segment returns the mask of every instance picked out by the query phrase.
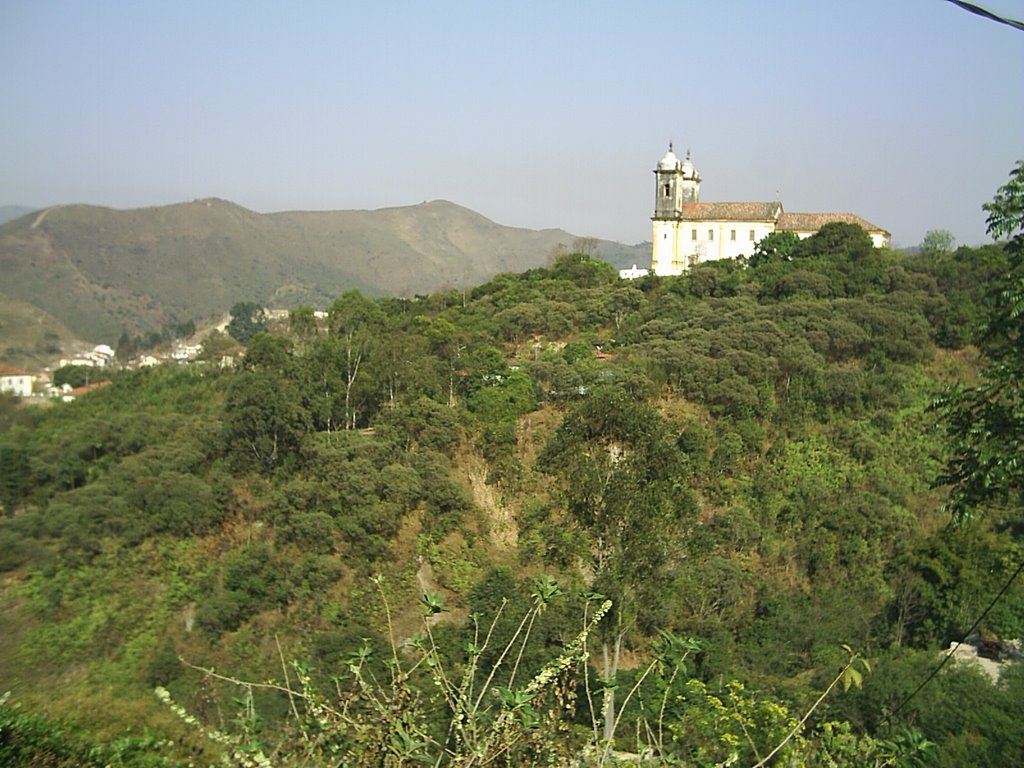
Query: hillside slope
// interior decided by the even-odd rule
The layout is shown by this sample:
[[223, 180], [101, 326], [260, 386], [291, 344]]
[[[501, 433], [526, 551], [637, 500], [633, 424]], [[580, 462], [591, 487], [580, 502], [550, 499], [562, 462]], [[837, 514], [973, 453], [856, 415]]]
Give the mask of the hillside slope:
[[260, 214], [223, 200], [209, 199], [167, 206], [125, 210], [80, 205], [55, 207], [0, 225], [0, 268], [8, 295], [46, 311], [85, 338], [113, 343], [124, 330], [134, 333], [159, 329], [164, 323], [207, 317], [243, 299], [286, 307], [304, 303], [325, 306], [345, 290], [356, 288], [370, 295], [409, 295], [477, 283], [502, 271], [518, 271], [543, 264], [557, 243], [571, 244], [575, 236], [558, 229], [537, 231], [501, 226], [472, 211], [444, 201], [373, 211], [292, 212]]
[[[270, 752], [306, 757], [288, 697], [259, 688], [246, 704], [232, 680], [281, 681], [281, 658], [301, 660], [315, 688], [337, 699], [357, 692], [350, 659], [364, 657], [372, 680], [388, 681], [389, 658], [410, 659], [407, 683], [423, 693], [395, 698], [397, 711], [433, 700], [436, 668], [477, 671], [474, 686], [525, 687], [575, 639], [597, 593], [612, 599], [623, 648], [619, 669], [602, 670], [604, 637], [591, 637], [591, 672], [612, 680], [623, 693], [616, 747], [639, 754], [650, 746], [641, 725], [669, 699], [686, 705], [665, 709], [668, 764], [687, 765], [696, 745], [724, 765], [729, 745], [747, 745], [737, 764], [752, 765], [779, 741], [849, 659], [844, 645], [867, 658], [873, 671], [828, 699], [827, 722], [809, 722], [796, 745], [804, 766], [836, 745], [832, 733], [859, 739], [858, 752], [834, 765], [885, 764], [862, 757], [888, 736], [878, 719], [913, 692], [951, 641], [962, 637], [1000, 589], [981, 631], [994, 638], [1024, 637], [1024, 585], [1007, 583], [1019, 559], [1019, 506], [1007, 505], [963, 528], [948, 527], [943, 490], [933, 486], [947, 448], [928, 408], [946, 382], [975, 377], [982, 322], [1010, 264], [1001, 245], [924, 258], [862, 247], [863, 231], [840, 226], [808, 239], [792, 260], [711, 263], [677, 277], [622, 281], [608, 264], [568, 253], [547, 267], [494, 278], [453, 303], [442, 295], [411, 304], [344, 295], [332, 330], [254, 338], [237, 369], [196, 365], [123, 371], [101, 390], [47, 409], [9, 406], [0, 422], [0, 678], [20, 711], [0, 702], [0, 725], [31, 747], [34, 732], [19, 711], [74, 717], [93, 743], [127, 745], [126, 728], [150, 730], [184, 763], [213, 764], [220, 746], [183, 727], [152, 693], [156, 684], [204, 723], [226, 722], [239, 701], [263, 718], [259, 738]], [[938, 767], [1014, 765], [1024, 739], [1021, 719], [1004, 716], [1024, 701], [1024, 668], [1009, 669], [1000, 686], [953, 664], [892, 721], [933, 743]], [[566, 722], [551, 744], [582, 754], [594, 737], [558, 701], [577, 701], [584, 716], [599, 717], [577, 675], [577, 696], [531, 698]], [[328, 743], [376, 765], [378, 749], [339, 726]], [[656, 672], [670, 640], [700, 648], [677, 675]], [[415, 713], [442, 746], [448, 707]], [[748, 740], [721, 702], [744, 712], [765, 710]], [[945, 703], [967, 700], [976, 716], [967, 721]], [[359, 707], [386, 735], [394, 733], [372, 707]], [[499, 766], [543, 764], [524, 752]], [[336, 752], [305, 765], [338, 765]], [[228, 676], [219, 681], [179, 660]], [[649, 671], [658, 685], [638, 684]]]
[[13, 299], [0, 293], [0, 360], [15, 367], [35, 370], [49, 364], [55, 357], [73, 346], [75, 339], [71, 331], [47, 313], [26, 302]]

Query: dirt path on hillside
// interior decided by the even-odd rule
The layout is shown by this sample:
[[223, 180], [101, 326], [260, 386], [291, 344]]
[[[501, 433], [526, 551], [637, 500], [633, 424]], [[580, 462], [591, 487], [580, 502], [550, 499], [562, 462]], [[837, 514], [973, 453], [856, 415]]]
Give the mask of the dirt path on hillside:
[[511, 550], [516, 547], [518, 538], [518, 530], [514, 510], [510, 507], [502, 503], [497, 489], [486, 482], [486, 467], [468, 471], [468, 478], [470, 482], [474, 499], [477, 504], [485, 513], [490, 524], [489, 529], [490, 537], [493, 544], [500, 549]]

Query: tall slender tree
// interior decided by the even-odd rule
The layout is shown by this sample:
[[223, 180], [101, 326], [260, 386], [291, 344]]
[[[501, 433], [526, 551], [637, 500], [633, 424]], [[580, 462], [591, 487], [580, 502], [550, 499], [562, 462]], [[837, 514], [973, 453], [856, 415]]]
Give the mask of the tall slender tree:
[[604, 739], [613, 739], [615, 720], [615, 684], [625, 637], [635, 625], [644, 605], [658, 604], [652, 594], [674, 548], [681, 546], [697, 504], [691, 491], [683, 483], [685, 472], [681, 455], [656, 411], [645, 403], [630, 398], [621, 388], [597, 389], [569, 413], [538, 458], [538, 468], [559, 478], [566, 510], [588, 544], [584, 567], [591, 575], [591, 589], [612, 599], [614, 607], [602, 624], [603, 702]]
[[384, 324], [384, 314], [378, 305], [357, 291], [349, 291], [336, 300], [329, 310], [329, 325], [331, 333], [341, 342], [344, 395], [344, 429], [355, 429], [358, 414], [353, 401], [354, 388], [368, 358], [377, 343]]

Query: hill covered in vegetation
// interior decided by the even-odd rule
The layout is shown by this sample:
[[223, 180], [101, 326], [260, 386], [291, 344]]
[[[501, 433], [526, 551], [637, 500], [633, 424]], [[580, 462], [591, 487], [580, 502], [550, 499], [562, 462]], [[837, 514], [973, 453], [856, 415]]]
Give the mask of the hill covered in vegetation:
[[16, 367], [37, 370], [49, 364], [66, 349], [73, 347], [75, 338], [71, 331], [48, 314], [30, 304], [0, 294], [0, 337], [3, 341], [0, 347], [0, 361]]
[[[948, 383], [978, 381], [983, 332], [1011, 263], [1002, 245], [917, 256], [873, 249], [860, 229], [839, 224], [782, 252], [765, 247], [751, 264], [712, 263], [678, 277], [621, 281], [609, 264], [567, 252], [549, 266], [497, 276], [471, 289], [404, 300], [342, 293], [321, 326], [297, 310], [288, 335], [256, 335], [237, 371], [198, 366], [129, 372], [77, 402], [36, 412], [6, 408], [0, 450], [1, 681], [12, 697], [2, 709], [14, 747], [73, 762], [84, 754], [150, 764], [214, 761], [223, 750], [242, 764], [263, 755], [277, 764], [401, 765], [449, 754], [458, 764], [612, 764], [621, 749], [678, 765], [777, 764], [1004, 766], [1024, 750], [1024, 671], [1010, 664], [997, 684], [970, 666], [952, 665], [915, 693], [947, 644], [962, 637], [1005, 583], [1020, 559], [1018, 498], [953, 528], [934, 480], [945, 471], [948, 441], [928, 407]], [[981, 628], [988, 639], [1024, 637], [1024, 588], [1014, 583], [987, 614]], [[42, 736], [47, 719], [72, 717], [82, 731], [54, 746]], [[181, 705], [201, 726], [175, 717]]]
[[[290, 308], [305, 303], [324, 308], [346, 289], [358, 289], [369, 295], [412, 295], [454, 287], [468, 287], [501, 272], [542, 265], [556, 245], [573, 243], [574, 237], [561, 230], [526, 230], [499, 225], [472, 211], [445, 201], [371, 211], [330, 211], [259, 214], [224, 200], [208, 199], [168, 206], [123, 210], [81, 205], [52, 207], [0, 225], [0, 271], [5, 277], [4, 292], [13, 298], [33, 304], [71, 328], [79, 338], [113, 344], [124, 331], [134, 336], [160, 330], [166, 326], [218, 316], [237, 301], [252, 300], [267, 306]], [[637, 258], [629, 247], [611, 243], [594, 243], [601, 255], [627, 263]]]

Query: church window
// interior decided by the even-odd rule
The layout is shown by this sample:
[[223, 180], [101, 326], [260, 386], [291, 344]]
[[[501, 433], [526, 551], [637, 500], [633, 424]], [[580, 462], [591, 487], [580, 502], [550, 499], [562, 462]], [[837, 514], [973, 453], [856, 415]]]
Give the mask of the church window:
[[756, 241], [755, 240], [755, 230], [751, 229], [749, 232], [749, 240], [752, 242]]
[[670, 197], [670, 184], [666, 183], [664, 186], [664, 196], [666, 197]]
[[731, 241], [735, 241], [736, 239], [736, 231], [734, 228], [730, 233], [730, 237]]
[[697, 239], [697, 230], [694, 228], [691, 232], [691, 239], [694, 241], [698, 240]]
[[714, 238], [714, 230], [709, 228], [708, 233], [708, 240], [713, 242]]

